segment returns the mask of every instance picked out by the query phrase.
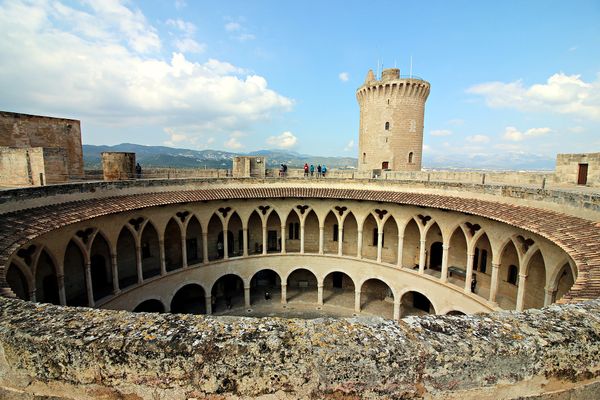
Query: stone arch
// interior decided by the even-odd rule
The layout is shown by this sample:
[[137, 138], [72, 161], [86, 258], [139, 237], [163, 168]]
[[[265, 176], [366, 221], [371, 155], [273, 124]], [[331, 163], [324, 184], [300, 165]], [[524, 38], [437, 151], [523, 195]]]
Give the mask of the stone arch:
[[414, 218], [410, 218], [404, 227], [403, 240], [402, 266], [417, 270], [419, 266], [421, 232], [418, 224]]
[[266, 240], [267, 249], [267, 253], [273, 253], [280, 252], [282, 247], [281, 244], [281, 219], [278, 214], [276, 210], [272, 210], [266, 218], [267, 242]]
[[140, 239], [140, 246], [142, 269], [142, 278], [147, 279], [160, 274], [161, 265], [160, 254], [159, 236], [154, 224], [149, 219], [142, 229]]
[[356, 285], [353, 278], [345, 272], [339, 271], [330, 271], [323, 277], [323, 300], [324, 304], [329, 303], [349, 308], [353, 308], [354, 302], [354, 294], [356, 289]]
[[540, 308], [544, 306], [545, 292], [546, 274], [545, 261], [542, 253], [540, 249], [536, 249], [528, 261], [525, 268], [525, 274], [527, 274], [523, 305], [524, 309], [533, 308]]
[[360, 289], [360, 310], [372, 314], [379, 315], [388, 319], [393, 319], [393, 314], [394, 292], [391, 286], [381, 278], [373, 278], [364, 279], [359, 285]]
[[441, 272], [443, 249], [443, 240], [442, 231], [439, 225], [434, 221], [430, 221], [425, 231], [426, 265], [430, 271], [429, 273], [433, 275], [439, 276]]
[[255, 272], [250, 279], [250, 301], [251, 305], [258, 304], [263, 302], [269, 302], [278, 301], [281, 296], [281, 277], [276, 270], [270, 268], [266, 268]]
[[446, 312], [441, 315], [455, 316], [459, 316], [466, 315], [466, 313], [462, 311], [456, 310], [450, 310]]
[[[182, 241], [181, 226], [174, 218], [170, 218], [164, 230], [164, 248], [165, 266], [167, 271], [176, 270], [183, 267]], [[152, 264], [156, 265], [155, 257], [159, 254], [151, 254], [152, 260], [153, 260]], [[159, 273], [160, 271], [160, 258], [158, 261]], [[142, 259], [144, 259], [144, 255], [142, 253]]]
[[96, 301], [104, 297], [111, 295], [113, 291], [113, 278], [111, 261], [112, 257], [110, 245], [105, 235], [99, 230], [94, 237], [90, 247], [90, 265], [94, 300]]
[[[263, 245], [262, 232], [262, 220], [258, 212], [255, 209], [250, 215], [248, 219], [248, 238], [249, 254], [261, 254]], [[298, 248], [299, 250], [299, 243]]]
[[203, 259], [202, 248], [203, 250], [202, 239], [202, 227], [200, 223], [198, 218], [193, 214], [188, 221], [186, 228], [186, 250], [187, 264], [190, 265], [200, 263]]
[[239, 256], [243, 254], [243, 227], [242, 220], [239, 214], [235, 210], [229, 218], [227, 226], [228, 228], [228, 257], [234, 257]]
[[[520, 266], [520, 256], [516, 246], [512, 239], [508, 239], [503, 245], [499, 253], [500, 261], [497, 295], [496, 301], [501, 308], [506, 309], [515, 309], [518, 289], [518, 273]], [[516, 268], [517, 273], [516, 282], [511, 283], [509, 278], [513, 269]]]
[[343, 239], [339, 237], [339, 223], [338, 219], [331, 209], [326, 215], [324, 219], [324, 245], [323, 249], [325, 254], [337, 254], [338, 252], [339, 241]]
[[208, 223], [207, 228], [208, 235], [207, 239], [209, 260], [213, 260], [220, 259], [224, 257], [224, 242], [219, 242], [219, 235], [223, 236], [223, 223], [221, 218], [217, 213], [213, 213]]
[[42, 248], [38, 257], [34, 275], [36, 291], [36, 301], [44, 303], [60, 304], [59, 288], [58, 284], [57, 265], [56, 261], [48, 251], [44, 248]]
[[319, 220], [317, 215], [315, 211], [311, 209], [306, 216], [304, 222], [304, 249], [306, 253], [318, 253], [319, 249]]
[[244, 281], [241, 276], [233, 273], [229, 273], [221, 276], [214, 282], [211, 289], [212, 307], [212, 313], [226, 313], [233, 309], [245, 306], [244, 305]]
[[362, 243], [362, 258], [373, 260], [377, 260], [378, 225], [379, 226], [377, 221], [373, 213], [369, 213], [369, 214], [365, 216], [362, 226], [363, 228]]
[[570, 289], [574, 283], [575, 279], [571, 266], [566, 260], [562, 267], [556, 269], [557, 272], [552, 281], [552, 288], [555, 292], [552, 301], [554, 302], [560, 300]]
[[392, 264], [396, 264], [398, 256], [398, 221], [394, 217], [390, 215], [383, 223], [383, 236], [382, 257], [382, 261]]
[[138, 312], [159, 313], [165, 313], [165, 307], [161, 300], [155, 298], [151, 298], [141, 302], [134, 308], [132, 312]]
[[[468, 246], [467, 237], [462, 227], [463, 226], [456, 226], [453, 231], [451, 231], [448, 241], [449, 245], [448, 252], [448, 261], [449, 273], [448, 282], [463, 288], [465, 284], [467, 266], [468, 258], [467, 254]], [[456, 267], [465, 274], [463, 277], [461, 273], [454, 273]]]
[[494, 254], [492, 249], [492, 245], [488, 236], [487, 233], [482, 230], [473, 237], [472, 244], [473, 264], [473, 277], [477, 280], [475, 292], [481, 296], [487, 298], [489, 294], [491, 285], [491, 280], [492, 266], [491, 262], [494, 258]]
[[345, 216], [343, 220], [343, 237], [341, 238], [343, 243], [342, 254], [345, 256], [351, 256], [353, 257], [357, 255], [358, 226], [357, 220], [353, 212], [349, 211]]
[[72, 306], [86, 306], [90, 303], [87, 294], [87, 281], [85, 275], [85, 254], [79, 242], [72, 239], [69, 242], [65, 250], [64, 261], [63, 265], [64, 271], [64, 283], [67, 305]]
[[400, 300], [401, 304], [401, 318], [412, 315], [437, 314], [432, 301], [428, 296], [424, 294], [419, 291], [410, 289], [405, 291], [402, 295]]
[[170, 306], [170, 312], [176, 314], [206, 314], [206, 297], [204, 288], [199, 284], [186, 282], [176, 289], [171, 299]]
[[122, 289], [135, 284], [138, 280], [137, 271], [136, 243], [135, 238], [130, 228], [126, 225], [120, 231], [117, 242], [117, 259], [119, 283], [119, 287]]
[[15, 260], [9, 263], [9, 266], [6, 272], [6, 281], [9, 286], [17, 298], [24, 300], [30, 300], [30, 294], [32, 290], [32, 277], [26, 266]]
[[287, 285], [287, 300], [289, 301], [293, 300], [311, 303], [317, 303], [317, 296], [318, 280], [316, 274], [307, 268], [297, 268], [288, 273], [288, 275], [284, 278]]
[[291, 253], [300, 253], [300, 230], [301, 222], [298, 213], [294, 208], [287, 214], [286, 221], [286, 252]]

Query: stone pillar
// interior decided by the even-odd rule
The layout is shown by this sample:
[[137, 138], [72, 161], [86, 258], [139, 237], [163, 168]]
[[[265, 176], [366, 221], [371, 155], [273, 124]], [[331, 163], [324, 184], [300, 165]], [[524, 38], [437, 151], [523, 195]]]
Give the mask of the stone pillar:
[[319, 305], [323, 305], [323, 284], [319, 284], [318, 287], [318, 303]]
[[266, 221], [263, 221], [262, 232], [262, 253], [263, 255], [267, 254], [267, 228]]
[[426, 242], [425, 238], [420, 240], [419, 255], [419, 274], [424, 274], [426, 259]]
[[[57, 275], [57, 281], [59, 296], [59, 301], [60, 305], [65, 306], [67, 305], [66, 299], [66, 295], [64, 281], [64, 276], [64, 274]], [[62, 266], [61, 265], [59, 270], [64, 270]]]
[[492, 273], [490, 287], [489, 301], [493, 303], [496, 303], [496, 297], [499, 281], [498, 277], [499, 277], [500, 264], [494, 263], [492, 263]]
[[474, 252], [468, 252], [467, 255], [467, 267], [465, 280], [464, 291], [466, 293], [471, 293], [471, 286], [470, 284], [472, 279], [473, 273]]
[[516, 304], [516, 311], [523, 311], [524, 307], [524, 298], [526, 286], [527, 279], [527, 275], [519, 273], [519, 280], [517, 297]]
[[363, 233], [362, 228], [357, 230], [357, 258], [361, 259], [362, 258], [362, 254], [363, 236], [362, 238]]
[[29, 294], [31, 302], [36, 302], [36, 289], [34, 288], [29, 291]]
[[85, 280], [87, 296], [88, 303], [88, 307], [93, 308], [94, 306], [94, 300], [92, 283], [91, 268], [91, 263], [88, 259], [85, 263]]
[[303, 218], [300, 222], [300, 254], [304, 254], [305, 252], [305, 227], [304, 220]]
[[355, 313], [360, 313], [361, 311], [361, 291], [359, 290], [355, 290], [355, 305], [354, 309]]
[[182, 230], [181, 239], [182, 263], [182, 268], [186, 268], [188, 267], [187, 258], [187, 253], [186, 238], [187, 240], [186, 234], [187, 233]]
[[284, 221], [281, 225], [281, 254], [286, 254], [286, 225]]
[[160, 275], [162, 276], [166, 275], [167, 272], [166, 267], [166, 261], [164, 243], [164, 239], [159, 239], [159, 248], [160, 268]]
[[443, 244], [442, 265], [441, 276], [440, 278], [442, 282], [447, 282], [448, 278], [448, 264], [449, 252], [450, 246], [446, 244]]
[[281, 304], [287, 304], [287, 284], [283, 284], [282, 282], [281, 287]]
[[556, 289], [552, 288], [544, 288], [545, 292], [544, 303], [544, 307], [545, 307], [551, 304], [555, 301]]
[[341, 225], [338, 225], [338, 256], [343, 256], [343, 224], [339, 224]]
[[319, 228], [319, 249], [318, 254], [324, 254], [324, 226], [320, 225]]
[[116, 254], [111, 254], [111, 266], [113, 282], [113, 294], [116, 295], [120, 293], [119, 278], [118, 267], [117, 258], [117, 254], [115, 253]]
[[393, 319], [397, 321], [400, 320], [401, 309], [401, 305], [400, 300], [395, 298], [394, 301], [393, 315]]
[[208, 243], [208, 232], [205, 232], [203, 229], [202, 234], [203, 254], [203, 263], [206, 264], [209, 262]]
[[223, 251], [224, 251], [223, 256], [224, 260], [229, 258], [229, 244], [228, 237], [229, 239], [228, 232], [228, 220], [222, 222], [223, 228]]
[[377, 252], [377, 262], [381, 262], [382, 260], [382, 256], [383, 234], [383, 230], [380, 228], [378, 228], [378, 233]]
[[207, 295], [206, 294], [205, 299], [206, 315], [211, 315], [213, 311], [212, 310], [212, 297], [211, 295]]
[[251, 299], [250, 297], [251, 293], [250, 289], [252, 289], [248, 286], [247, 288], [245, 285], [244, 290], [244, 297], [245, 307], [248, 308], [251, 306]]
[[248, 229], [249, 228], [245, 227], [243, 229], [243, 256], [246, 257], [248, 256]]
[[398, 237], [397, 257], [397, 266], [401, 268], [402, 268], [403, 256], [403, 242], [404, 238], [403, 234], [399, 234]]
[[136, 245], [136, 261], [137, 277], [137, 281], [140, 285], [143, 281], [142, 257], [141, 252], [141, 245], [137, 244]]

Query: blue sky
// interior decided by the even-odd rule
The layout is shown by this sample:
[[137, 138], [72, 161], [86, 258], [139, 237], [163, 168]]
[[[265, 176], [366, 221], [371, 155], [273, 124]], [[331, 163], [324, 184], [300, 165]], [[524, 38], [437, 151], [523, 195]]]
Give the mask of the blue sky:
[[388, 1], [225, 1], [30, 1], [10, 0], [0, 2], [0, 110], [76, 118], [82, 121], [84, 144], [115, 144], [124, 142], [198, 149], [219, 149], [242, 152], [267, 148], [284, 148], [307, 154], [357, 156], [358, 108], [354, 94], [370, 68], [375, 70], [379, 59], [385, 67], [397, 66], [408, 74], [412, 55], [413, 73], [432, 83], [425, 116], [425, 166], [457, 165], [466, 167], [550, 165], [558, 152], [600, 152], [600, 1], [432, 1], [426, 2]]

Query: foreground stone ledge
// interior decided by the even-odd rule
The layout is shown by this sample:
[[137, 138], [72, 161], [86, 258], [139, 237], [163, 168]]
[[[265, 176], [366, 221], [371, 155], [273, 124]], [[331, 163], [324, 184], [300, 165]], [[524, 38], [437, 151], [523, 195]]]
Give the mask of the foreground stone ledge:
[[[482, 315], [409, 317], [399, 323], [376, 318], [329, 319], [305, 320], [273, 318], [212, 317], [185, 315], [131, 313], [120, 311], [67, 308], [3, 298], [0, 302], [0, 398], [31, 399], [36, 395], [60, 398], [145, 399], [238, 398], [263, 396], [267, 398], [516, 398], [520, 396], [535, 398], [597, 398], [600, 394], [600, 299], [584, 303], [555, 306], [523, 313], [505, 312]], [[546, 397], [556, 390], [572, 397]]]

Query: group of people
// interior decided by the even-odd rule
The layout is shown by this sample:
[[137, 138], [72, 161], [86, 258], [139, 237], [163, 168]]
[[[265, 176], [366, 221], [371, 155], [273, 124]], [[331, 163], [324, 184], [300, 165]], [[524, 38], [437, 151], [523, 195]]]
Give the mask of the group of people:
[[[306, 163], [305, 162], [304, 169], [304, 176], [307, 177], [309, 176], [309, 172], [311, 177], [314, 177], [315, 169], [314, 165], [312, 163], [310, 166]], [[327, 168], [326, 165], [321, 166], [320, 164], [319, 163], [317, 167], [316, 166], [317, 178], [324, 177], [325, 177], [327, 172]]]

